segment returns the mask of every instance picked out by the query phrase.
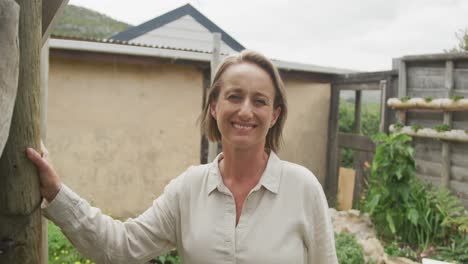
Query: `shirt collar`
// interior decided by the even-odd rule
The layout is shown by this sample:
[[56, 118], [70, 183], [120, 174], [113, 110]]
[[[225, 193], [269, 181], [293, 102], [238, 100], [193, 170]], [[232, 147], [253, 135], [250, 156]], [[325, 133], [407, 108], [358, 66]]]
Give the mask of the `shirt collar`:
[[[277, 194], [279, 190], [279, 188], [281, 177], [281, 168], [280, 163], [281, 161], [274, 151], [270, 151], [270, 153], [266, 168], [265, 168], [258, 185], [253, 189], [257, 189], [261, 186], [263, 186], [272, 193]], [[227, 192], [227, 187], [223, 183], [218, 163], [219, 159], [223, 154], [221, 152], [213, 161], [210, 166], [207, 185], [208, 196], [213, 190], [217, 189], [222, 192]]]

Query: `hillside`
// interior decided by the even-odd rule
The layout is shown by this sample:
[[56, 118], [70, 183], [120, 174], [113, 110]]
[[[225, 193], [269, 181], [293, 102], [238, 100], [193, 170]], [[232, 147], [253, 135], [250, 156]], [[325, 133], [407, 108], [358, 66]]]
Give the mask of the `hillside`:
[[88, 38], [107, 38], [132, 26], [131, 25], [118, 21], [98, 12], [82, 7], [72, 5], [68, 5], [65, 9], [63, 15], [58, 20], [56, 25], [53, 30], [52, 34], [55, 35]]

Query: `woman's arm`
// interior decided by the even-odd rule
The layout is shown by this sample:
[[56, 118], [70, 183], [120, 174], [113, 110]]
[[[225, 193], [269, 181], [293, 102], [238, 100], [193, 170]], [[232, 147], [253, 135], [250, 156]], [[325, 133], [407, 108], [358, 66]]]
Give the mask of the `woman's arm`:
[[308, 236], [307, 242], [308, 246], [308, 264], [319, 263], [338, 264], [335, 245], [333, 228], [326, 198], [320, 183], [314, 178], [314, 182], [310, 189], [311, 195], [308, 204], [309, 204], [308, 217], [310, 220]]
[[48, 203], [43, 210], [46, 216], [58, 225], [80, 253], [98, 263], [142, 263], [173, 248], [176, 242], [175, 227], [178, 216], [177, 211], [178, 202], [177, 192], [181, 179], [173, 180], [165, 189], [164, 194], [154, 201], [152, 206], [137, 218], [122, 222], [105, 215], [97, 208], [90, 206], [88, 202], [81, 198], [66, 186], [61, 184], [59, 179], [45, 155], [40, 155], [32, 149], [28, 149], [27, 154], [37, 167], [40, 175], [41, 193], [46, 199]]

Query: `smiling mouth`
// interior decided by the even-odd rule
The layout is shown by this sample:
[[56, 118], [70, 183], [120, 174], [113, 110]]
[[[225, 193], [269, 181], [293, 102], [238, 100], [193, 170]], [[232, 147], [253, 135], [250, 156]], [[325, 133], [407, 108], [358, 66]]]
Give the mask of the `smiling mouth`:
[[256, 127], [256, 125], [246, 124], [242, 124], [234, 123], [234, 122], [232, 123], [233, 127], [238, 128], [236, 129], [248, 130], [252, 129]]

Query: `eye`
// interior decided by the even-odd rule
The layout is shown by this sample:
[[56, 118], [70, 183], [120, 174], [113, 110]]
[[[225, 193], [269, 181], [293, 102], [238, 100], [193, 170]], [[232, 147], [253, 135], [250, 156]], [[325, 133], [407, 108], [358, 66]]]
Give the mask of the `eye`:
[[254, 101], [256, 105], [266, 105], [266, 103], [267, 105], [266, 100], [262, 99], [255, 99]]
[[242, 98], [240, 95], [236, 94], [232, 94], [227, 97], [228, 99], [228, 100], [232, 101], [236, 101], [236, 102], [241, 100]]

